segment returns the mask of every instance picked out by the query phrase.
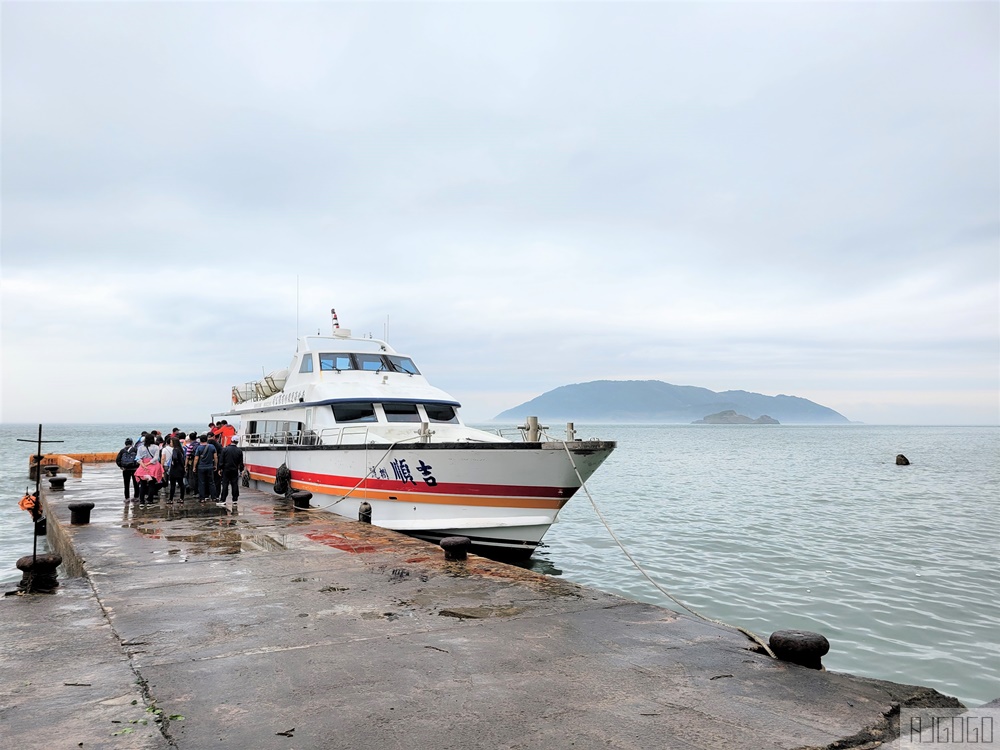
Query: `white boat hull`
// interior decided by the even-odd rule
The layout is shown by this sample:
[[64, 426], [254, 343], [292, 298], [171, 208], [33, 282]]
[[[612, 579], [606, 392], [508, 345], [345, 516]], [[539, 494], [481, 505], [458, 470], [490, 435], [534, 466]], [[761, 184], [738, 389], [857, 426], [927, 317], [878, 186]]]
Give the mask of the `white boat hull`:
[[435, 443], [396, 445], [266, 446], [249, 445], [244, 448], [244, 463], [258, 488], [273, 489], [277, 469], [284, 463], [291, 472], [291, 487], [314, 493], [313, 505], [355, 519], [362, 501], [372, 505], [372, 524], [434, 541], [453, 534], [469, 537], [478, 549], [530, 556], [565, 504], [613, 450], [616, 443], [605, 441], [554, 442], [542, 443]]

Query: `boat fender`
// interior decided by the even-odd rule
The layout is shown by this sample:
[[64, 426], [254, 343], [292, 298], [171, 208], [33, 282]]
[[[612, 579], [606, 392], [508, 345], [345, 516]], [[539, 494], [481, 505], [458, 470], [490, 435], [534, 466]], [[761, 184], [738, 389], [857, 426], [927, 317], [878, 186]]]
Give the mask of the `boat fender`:
[[287, 495], [291, 488], [290, 483], [291, 475], [290, 471], [285, 463], [277, 468], [274, 485], [274, 492], [281, 495]]
[[359, 504], [358, 519], [361, 522], [371, 524], [372, 522], [372, 506], [366, 501], [364, 501]]

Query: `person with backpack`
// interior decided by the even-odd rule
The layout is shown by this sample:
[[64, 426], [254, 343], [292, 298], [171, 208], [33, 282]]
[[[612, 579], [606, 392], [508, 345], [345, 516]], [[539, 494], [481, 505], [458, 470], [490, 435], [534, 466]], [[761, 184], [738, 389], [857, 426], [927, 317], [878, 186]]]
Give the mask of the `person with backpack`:
[[131, 438], [126, 438], [124, 442], [124, 447], [118, 452], [115, 462], [118, 467], [122, 470], [124, 483], [124, 501], [127, 506], [130, 500], [130, 486], [137, 497], [139, 493], [139, 484], [135, 477], [135, 472], [139, 467], [139, 463], [136, 457], [136, 449]]
[[215, 474], [218, 468], [218, 455], [214, 443], [208, 441], [208, 435], [199, 436], [200, 444], [194, 452], [194, 467], [197, 478], [199, 503], [206, 503], [206, 495], [214, 499], [217, 494], [215, 479]]

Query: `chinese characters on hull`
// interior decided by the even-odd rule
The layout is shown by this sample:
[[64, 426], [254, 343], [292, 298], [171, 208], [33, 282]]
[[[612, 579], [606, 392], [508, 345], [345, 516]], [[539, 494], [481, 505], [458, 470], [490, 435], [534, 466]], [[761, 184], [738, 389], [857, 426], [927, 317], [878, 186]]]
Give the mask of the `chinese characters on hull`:
[[[418, 485], [409, 464], [405, 458], [391, 460], [390, 465], [394, 479], [405, 484]], [[416, 464], [416, 470], [427, 486], [432, 487], [437, 486], [437, 480], [432, 474], [433, 467], [421, 460]], [[369, 471], [369, 476], [382, 479], [389, 479], [389, 472], [384, 468], [372, 466]]]

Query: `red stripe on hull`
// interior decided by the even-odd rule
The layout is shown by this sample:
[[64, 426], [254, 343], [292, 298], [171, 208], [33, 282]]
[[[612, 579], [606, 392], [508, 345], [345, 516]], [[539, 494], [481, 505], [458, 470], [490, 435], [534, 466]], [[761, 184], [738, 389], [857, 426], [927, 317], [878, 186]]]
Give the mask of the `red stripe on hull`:
[[[350, 489], [357, 485], [357, 490], [368, 489], [384, 492], [405, 492], [413, 490], [428, 495], [440, 494], [449, 495], [523, 497], [565, 500], [575, 495], [576, 488], [537, 486], [452, 483], [438, 482], [434, 487], [424, 483], [409, 485], [397, 481], [368, 478], [358, 484], [358, 477], [350, 477], [297, 471], [293, 473], [294, 480], [333, 487]], [[274, 477], [277, 469], [265, 466], [247, 464], [246, 468], [251, 472]]]

